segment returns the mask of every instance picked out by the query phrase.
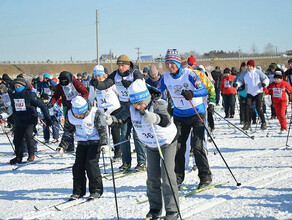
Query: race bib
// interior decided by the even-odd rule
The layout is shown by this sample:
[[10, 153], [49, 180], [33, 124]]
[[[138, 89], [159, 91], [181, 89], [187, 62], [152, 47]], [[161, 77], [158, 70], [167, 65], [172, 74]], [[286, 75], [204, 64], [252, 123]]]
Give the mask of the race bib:
[[15, 105], [15, 110], [18, 111], [26, 111], [26, 109], [25, 100], [23, 99], [14, 99]]
[[277, 98], [281, 98], [282, 96], [282, 89], [280, 88], [273, 88], [273, 97]]

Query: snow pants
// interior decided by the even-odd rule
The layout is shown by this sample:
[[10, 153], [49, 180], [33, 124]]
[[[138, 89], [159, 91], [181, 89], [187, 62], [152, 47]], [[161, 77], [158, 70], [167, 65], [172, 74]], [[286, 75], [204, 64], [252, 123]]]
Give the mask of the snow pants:
[[[186, 142], [188, 138], [191, 128], [193, 128], [192, 148], [195, 159], [196, 164], [198, 168], [198, 175], [201, 180], [212, 180], [211, 173], [208, 161], [206, 152], [204, 148], [204, 126], [197, 115], [187, 117], [178, 117], [174, 116], [174, 123], [176, 124], [178, 131], [178, 150], [176, 154], [175, 161], [175, 170], [177, 179], [177, 183], [180, 184], [184, 181], [185, 173], [185, 160]], [[201, 112], [200, 117], [205, 121], [205, 114]]]
[[254, 100], [256, 104], [256, 109], [258, 113], [262, 123], [266, 123], [263, 111], [262, 110], [263, 97], [263, 93], [260, 93], [255, 96], [250, 95], [252, 94], [247, 94], [246, 105], [246, 115], [245, 122], [250, 124], [252, 113], [252, 104]]
[[100, 145], [96, 144], [88, 145], [81, 145], [78, 143], [76, 151], [76, 155], [75, 162], [73, 166], [73, 194], [84, 195], [86, 194], [86, 173], [89, 180], [89, 191], [91, 194], [96, 192], [102, 195], [103, 191], [103, 186], [102, 179], [99, 166], [100, 150]]
[[274, 106], [276, 114], [277, 117], [281, 126], [281, 130], [287, 130], [287, 123], [286, 116], [287, 102], [286, 101], [282, 102], [273, 103], [274, 105]]
[[33, 124], [30, 124], [26, 125], [15, 125], [14, 135], [14, 139], [13, 142], [15, 146], [15, 149], [16, 157], [21, 158], [22, 161], [23, 153], [23, 146], [22, 148], [24, 138], [25, 136], [25, 139], [29, 156], [34, 155], [34, 147], [36, 143], [36, 142], [33, 137], [33, 133], [35, 125]]
[[[163, 206], [162, 201], [164, 202], [165, 211], [178, 211], [175, 203], [175, 199], [178, 202], [178, 189], [176, 180], [176, 176], [174, 171], [175, 163], [174, 161], [176, 153], [177, 145], [177, 139], [168, 145], [161, 146], [162, 153], [164, 158], [164, 164], [161, 158], [157, 148], [146, 147], [147, 157], [147, 194], [149, 201], [150, 209], [156, 209], [161, 210]], [[166, 173], [166, 172], [166, 168], [169, 175], [169, 180]], [[175, 198], [174, 199], [174, 195], [173, 197], [172, 188], [174, 191]]]
[[223, 94], [222, 97], [223, 95], [224, 104], [225, 116], [229, 117], [230, 116], [235, 114], [235, 94], [231, 94], [229, 95]]

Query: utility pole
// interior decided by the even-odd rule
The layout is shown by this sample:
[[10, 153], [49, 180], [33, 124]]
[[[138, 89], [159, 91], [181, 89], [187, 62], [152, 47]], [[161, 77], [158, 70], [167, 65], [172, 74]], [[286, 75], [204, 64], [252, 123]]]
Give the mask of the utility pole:
[[99, 29], [98, 14], [98, 10], [96, 10], [96, 39], [97, 53], [97, 62], [98, 66], [100, 64], [99, 55]]
[[140, 52], [140, 48], [134, 48], [137, 49], [137, 53], [138, 55], [136, 64], [137, 62], [139, 69], [140, 71], [140, 54], [143, 52]]
[[113, 71], [112, 64], [112, 53], [110, 49], [110, 73], [114, 72]]
[[238, 55], [238, 67], [240, 67], [240, 54], [241, 50], [239, 46]]

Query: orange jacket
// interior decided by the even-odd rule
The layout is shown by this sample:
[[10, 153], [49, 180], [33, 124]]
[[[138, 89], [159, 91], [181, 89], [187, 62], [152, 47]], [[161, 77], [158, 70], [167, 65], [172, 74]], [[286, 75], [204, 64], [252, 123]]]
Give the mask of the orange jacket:
[[228, 74], [224, 76], [223, 77], [221, 80], [220, 85], [221, 93], [227, 95], [235, 94], [237, 93], [235, 88], [233, 87], [233, 83], [235, 79], [235, 76], [230, 74]]
[[269, 94], [273, 97], [272, 98], [273, 103], [287, 102], [287, 99], [286, 92], [290, 98], [292, 92], [292, 88], [290, 84], [287, 82], [283, 80], [279, 83], [275, 83], [275, 82], [270, 83], [265, 92], [265, 94]]

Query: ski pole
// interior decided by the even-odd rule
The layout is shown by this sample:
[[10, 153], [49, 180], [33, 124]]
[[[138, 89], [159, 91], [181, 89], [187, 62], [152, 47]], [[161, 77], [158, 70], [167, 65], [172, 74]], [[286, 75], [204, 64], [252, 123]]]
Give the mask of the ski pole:
[[1, 126], [2, 130], [5, 134], [10, 143], [12, 148], [15, 154], [15, 149], [6, 131], [5, 130], [4, 126], [1, 122]]
[[228, 120], [215, 111], [214, 111], [218, 116], [222, 118], [230, 124], [240, 131], [253, 140], [254, 140], [254, 136], [251, 136], [241, 129], [239, 128]]
[[[165, 169], [165, 170], [169, 183], [174, 199], [178, 212], [180, 219], [182, 220], [182, 218], [179, 207], [177, 200], [175, 196], [175, 195], [172, 184], [171, 183], [168, 171], [167, 170], [165, 162], [161, 148], [159, 142], [158, 138], [154, 129], [154, 125], [152, 123], [151, 126], [156, 142], [158, 149], [163, 165]], [[144, 111], [147, 112], [148, 112], [148, 110]]]
[[[217, 150], [219, 154], [224, 162], [226, 166], [230, 172], [232, 176], [237, 184], [237, 186], [239, 186], [242, 184], [238, 182], [235, 177], [233, 173], [227, 163], [216, 144], [208, 129], [207, 129], [205, 124], [201, 117], [200, 116], [198, 112], [194, 106], [191, 100], [189, 100], [190, 103], [196, 113], [196, 114], [201, 122], [204, 126], [208, 134]], [[219, 115], [216, 111], [215, 113], [217, 114], [221, 117], [223, 116]]]
[[103, 150], [102, 152], [103, 164], [104, 170], [104, 174], [107, 174], [106, 169], [105, 161], [104, 154], [105, 154]]
[[[109, 154], [110, 158], [111, 169], [113, 184], [114, 191], [115, 201], [117, 215], [117, 219], [119, 220], [119, 216], [118, 205], [117, 197], [116, 188], [114, 174], [113, 165], [113, 161], [111, 153], [111, 150], [109, 150]], [[110, 147], [110, 129], [108, 125], [106, 129], [107, 133], [108, 144]], [[120, 144], [119, 142], [118, 144]]]
[[290, 132], [292, 120], [292, 110], [291, 108], [290, 122], [288, 131], [287, 135], [286, 146], [289, 147], [288, 142], [288, 140]]

